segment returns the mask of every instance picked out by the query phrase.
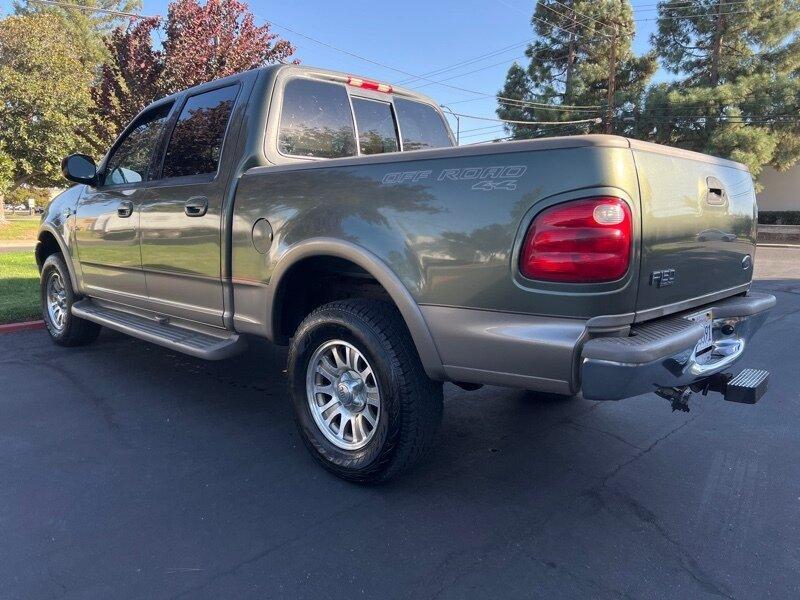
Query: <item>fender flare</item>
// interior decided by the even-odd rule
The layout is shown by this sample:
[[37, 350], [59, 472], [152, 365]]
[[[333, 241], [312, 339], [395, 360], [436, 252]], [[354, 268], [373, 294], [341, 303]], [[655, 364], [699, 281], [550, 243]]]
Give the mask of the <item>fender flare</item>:
[[420, 358], [423, 367], [430, 378], [441, 381], [446, 380], [442, 363], [437, 347], [418, 305], [408, 290], [386, 263], [369, 251], [352, 243], [330, 238], [315, 238], [300, 242], [290, 247], [279, 260], [270, 278], [266, 303], [267, 318], [266, 322], [268, 339], [274, 340], [276, 331], [276, 301], [284, 276], [300, 261], [307, 258], [326, 256], [341, 258], [350, 261], [364, 269], [382, 285], [397, 307], [408, 328]]
[[40, 272], [44, 261], [43, 259], [39, 264], [39, 250], [41, 243], [41, 237], [44, 232], [51, 234], [54, 238], [59, 247], [68, 270], [73, 290], [79, 293], [78, 281], [73, 262], [72, 256], [67, 245], [62, 236], [50, 223], [45, 222], [41, 224], [37, 239], [37, 244], [35, 250], [35, 255]]

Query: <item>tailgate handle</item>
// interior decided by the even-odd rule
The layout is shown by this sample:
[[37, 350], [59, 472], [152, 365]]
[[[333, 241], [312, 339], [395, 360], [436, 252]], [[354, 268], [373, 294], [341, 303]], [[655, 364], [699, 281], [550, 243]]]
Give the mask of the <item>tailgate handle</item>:
[[721, 181], [714, 177], [707, 177], [707, 184], [708, 188], [706, 196], [706, 200], [709, 205], [716, 206], [722, 206], [727, 202], [726, 193]]

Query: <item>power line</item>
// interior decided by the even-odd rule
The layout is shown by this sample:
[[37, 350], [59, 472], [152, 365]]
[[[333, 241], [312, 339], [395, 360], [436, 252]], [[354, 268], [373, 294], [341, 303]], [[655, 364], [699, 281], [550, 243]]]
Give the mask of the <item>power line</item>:
[[[274, 27], [288, 31], [312, 42], [371, 64], [417, 79], [421, 79], [437, 85], [472, 94], [483, 95], [483, 93], [422, 76], [407, 71], [358, 54], [310, 36], [295, 29], [268, 19], [254, 13], [255, 17]], [[32, 1], [55, 5], [67, 8], [97, 12], [103, 12], [136, 18], [146, 18], [142, 15], [113, 11], [52, 0], [30, 0]], [[583, 108], [601, 108], [596, 106], [589, 106], [583, 107], [560, 105], [549, 105], [542, 103], [523, 101], [497, 96], [498, 100], [517, 104], [552, 108], [558, 110], [569, 110]], [[491, 94], [487, 94], [483, 97], [493, 96]]]
[[493, 131], [487, 131], [469, 134], [467, 135], [461, 135], [462, 139], [474, 138], [479, 136], [492, 135], [499, 133], [504, 130], [504, 125], [492, 126]]
[[[537, 38], [532, 38], [522, 42], [510, 45], [497, 50], [455, 63], [424, 73], [425, 76], [429, 76], [436, 75], [456, 69], [462, 66], [466, 66], [509, 51], [516, 48], [527, 45]], [[418, 79], [416, 78], [408, 78], [397, 82], [398, 85], [406, 85]]]
[[87, 6], [53, 0], [28, 0], [28, 2], [34, 2], [42, 4], [56, 6], [64, 8], [80, 10], [88, 12], [94, 12], [126, 17], [134, 19], [156, 18], [134, 13], [106, 9], [92, 6]]
[[[415, 74], [410, 72], [375, 60], [341, 48], [298, 31], [298, 30], [282, 25], [258, 15], [253, 15], [274, 27], [288, 31], [303, 38], [328, 48], [347, 55], [380, 67], [418, 79], [459, 91], [486, 97], [493, 96], [493, 94], [487, 94], [466, 88], [445, 83], [441, 81]], [[557, 105], [531, 102], [497, 96], [498, 100], [534, 106], [544, 106], [560, 109], [601, 108], [598, 106], [577, 106]]]
[[462, 117], [486, 121], [493, 121], [511, 124], [524, 125], [559, 125], [574, 124], [593, 123], [597, 124], [602, 123], [602, 119], [598, 118], [593, 118], [577, 120], [563, 121], [534, 121], [512, 120], [479, 116], [453, 112], [452, 114]]
[[[491, 68], [502, 65], [506, 64], [510, 61], [507, 58], [506, 60], [488, 65], [475, 69], [451, 76], [440, 80], [441, 81], [448, 81], [462, 77]], [[421, 85], [416, 86], [412, 89], [421, 89], [434, 84], [432, 83], [426, 83]], [[521, 56], [520, 57], [516, 57], [511, 61], [516, 61], [526, 57]]]
[[[556, 4], [561, 6], [567, 9], [573, 13], [573, 15], [579, 16], [583, 19], [589, 19], [594, 22], [600, 25], [604, 28], [607, 28], [609, 25], [589, 15], [576, 11], [574, 8], [563, 3], [558, 0], [551, 0]], [[573, 21], [577, 22], [576, 19], [573, 18]], [[611, 36], [606, 35], [607, 38]]]
[[[537, 16], [536, 16], [535, 11], [530, 17], [531, 19], [559, 30], [574, 36], [579, 39], [587, 39], [582, 36], [563, 27], [557, 24]], [[497, 2], [518, 12], [527, 16], [528, 13], [519, 8], [508, 3], [503, 0], [494, 0]], [[559, 16], [563, 16], [562, 14], [545, 4], [540, 5]]]
[[487, 125], [489, 126], [485, 126], [473, 128], [462, 130], [462, 133], [466, 133], [490, 129], [495, 129], [503, 126], [501, 125]]
[[672, 20], [687, 19], [705, 17], [715, 17], [742, 14], [752, 14], [756, 11], [750, 10], [744, 10], [740, 11], [727, 11], [716, 13], [709, 12], [687, 15], [663, 15], [658, 17], [638, 19], [633, 19], [634, 22], [644, 22], [659, 21]]
[[[690, 10], [694, 8], [695, 1], [691, 0], [678, 3], [661, 3], [649, 5], [642, 5], [632, 6], [633, 11], [647, 12], [681, 10]], [[724, 6], [738, 5], [743, 4], [750, 4], [752, 0], [732, 0], [724, 2]], [[650, 6], [653, 8], [646, 8]]]

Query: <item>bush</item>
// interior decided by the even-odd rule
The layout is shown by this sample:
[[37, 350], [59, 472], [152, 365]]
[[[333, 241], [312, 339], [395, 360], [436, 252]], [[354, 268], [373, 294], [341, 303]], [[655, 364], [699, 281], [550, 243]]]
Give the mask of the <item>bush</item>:
[[772, 225], [800, 225], [800, 211], [760, 211], [759, 213], [758, 220], [759, 224]]

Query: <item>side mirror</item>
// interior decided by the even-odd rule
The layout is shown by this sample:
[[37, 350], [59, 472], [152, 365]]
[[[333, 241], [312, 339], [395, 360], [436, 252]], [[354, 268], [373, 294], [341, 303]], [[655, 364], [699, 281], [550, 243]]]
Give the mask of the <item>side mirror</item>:
[[94, 160], [89, 156], [77, 153], [66, 157], [62, 160], [61, 167], [63, 176], [70, 181], [91, 185], [96, 185], [97, 181], [97, 169]]

